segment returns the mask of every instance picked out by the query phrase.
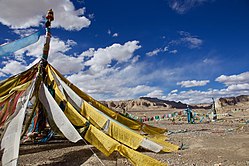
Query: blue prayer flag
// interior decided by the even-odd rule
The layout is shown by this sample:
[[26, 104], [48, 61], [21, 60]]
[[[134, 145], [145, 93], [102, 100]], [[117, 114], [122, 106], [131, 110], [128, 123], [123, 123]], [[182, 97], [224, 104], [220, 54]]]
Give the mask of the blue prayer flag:
[[17, 51], [18, 50], [28, 46], [38, 41], [40, 34], [39, 30], [38, 32], [35, 33], [28, 36], [12, 42], [4, 45], [2, 46], [0, 46], [0, 56], [7, 55], [9, 55]]

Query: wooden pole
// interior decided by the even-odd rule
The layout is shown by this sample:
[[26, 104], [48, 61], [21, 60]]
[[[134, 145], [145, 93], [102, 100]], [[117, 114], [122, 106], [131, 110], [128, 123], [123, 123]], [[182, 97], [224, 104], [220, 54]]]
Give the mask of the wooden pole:
[[43, 53], [41, 62], [39, 65], [38, 69], [38, 73], [35, 85], [35, 89], [34, 92], [36, 99], [34, 106], [34, 107], [28, 120], [21, 135], [21, 138], [25, 135], [27, 131], [29, 126], [30, 126], [32, 119], [34, 115], [34, 113], [39, 105], [38, 92], [41, 82], [45, 80], [46, 74], [45, 69], [47, 65], [47, 61], [49, 52], [51, 36], [51, 32], [50, 31], [51, 27], [51, 23], [54, 19], [54, 14], [51, 8], [50, 11], [49, 9], [46, 16], [46, 20], [47, 20], [45, 24], [46, 33], [45, 38], [46, 38], [45, 43], [43, 49]]
[[48, 12], [46, 16], [46, 20], [47, 20], [45, 24], [46, 30], [46, 37], [45, 35], [46, 40], [43, 48], [43, 54], [42, 58], [45, 60], [49, 59], [48, 58], [49, 50], [50, 46], [51, 34], [51, 23], [54, 19], [54, 14], [51, 8], [49, 11], [48, 9]]

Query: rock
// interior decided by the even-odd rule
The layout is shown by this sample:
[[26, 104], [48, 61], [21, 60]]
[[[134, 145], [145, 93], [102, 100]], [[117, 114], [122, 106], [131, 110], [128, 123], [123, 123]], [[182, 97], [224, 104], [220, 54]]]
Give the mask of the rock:
[[217, 164], [214, 164], [214, 166], [221, 166], [221, 163]]
[[244, 102], [248, 102], [249, 100], [249, 95], [241, 95], [236, 97], [232, 97], [220, 98], [218, 101], [218, 105], [219, 103], [221, 107], [223, 107], [227, 105], [236, 105], [237, 103]]

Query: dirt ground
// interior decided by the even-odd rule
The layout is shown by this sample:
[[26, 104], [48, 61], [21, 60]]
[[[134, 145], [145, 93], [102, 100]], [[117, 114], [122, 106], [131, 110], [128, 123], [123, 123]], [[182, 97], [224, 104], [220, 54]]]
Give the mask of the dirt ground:
[[[187, 124], [185, 119], [177, 120], [174, 123], [169, 120], [162, 120], [155, 122], [149, 122], [149, 124], [166, 128], [169, 130], [168, 135], [169, 141], [178, 145], [182, 145], [182, 149], [174, 153], [158, 153], [158, 154], [146, 151], [142, 149], [137, 150], [141, 152], [168, 164], [170, 166], [180, 166], [178, 165], [194, 166], [249, 166], [249, 109], [238, 110], [230, 110], [229, 115], [222, 118], [215, 122], [203, 121], [201, 124], [198, 120], [195, 124]], [[66, 140], [52, 140], [45, 144], [37, 144], [35, 145], [30, 143], [22, 144], [20, 148], [20, 153], [18, 161], [19, 165], [43, 165], [41, 166], [64, 165], [77, 166], [81, 165], [88, 166], [92, 165], [101, 166], [101, 163], [93, 153], [91, 148], [105, 166], [117, 166], [131, 165], [131, 163], [125, 158], [116, 153], [115, 153], [108, 157], [105, 156], [95, 148], [82, 142], [79, 142], [75, 144], [71, 143]], [[152, 112], [146, 113], [146, 116], [156, 115], [166, 113], [161, 111], [157, 112]], [[137, 115], [142, 115], [142, 112], [137, 112]]]

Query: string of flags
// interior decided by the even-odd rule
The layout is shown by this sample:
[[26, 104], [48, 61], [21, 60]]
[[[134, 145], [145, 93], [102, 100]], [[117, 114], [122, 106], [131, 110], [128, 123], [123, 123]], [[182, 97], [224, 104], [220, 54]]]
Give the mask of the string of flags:
[[[175, 118], [185, 116], [187, 115], [187, 111], [186, 110], [182, 110], [182, 111], [170, 113], [161, 115], [157, 115], [149, 117], [145, 116], [146, 117], [139, 117], [135, 115], [128, 113], [122, 114], [129, 118], [136, 120], [140, 122], [152, 121], [169, 120], [173, 118]], [[193, 113], [193, 117], [195, 120], [199, 120], [200, 124], [205, 118], [211, 121], [213, 114], [210, 112], [206, 114], [202, 114], [195, 112], [191, 112]], [[215, 114], [218, 116], [226, 116], [229, 114], [225, 113], [223, 114]]]
[[166, 114], [161, 115], [157, 115], [149, 117], [140, 117], [133, 115], [129, 113], [123, 114], [127, 117], [141, 122], [152, 121], [157, 121], [165, 119], [173, 118], [179, 116], [185, 115], [187, 114], [185, 110], [179, 112], [177, 112]]

